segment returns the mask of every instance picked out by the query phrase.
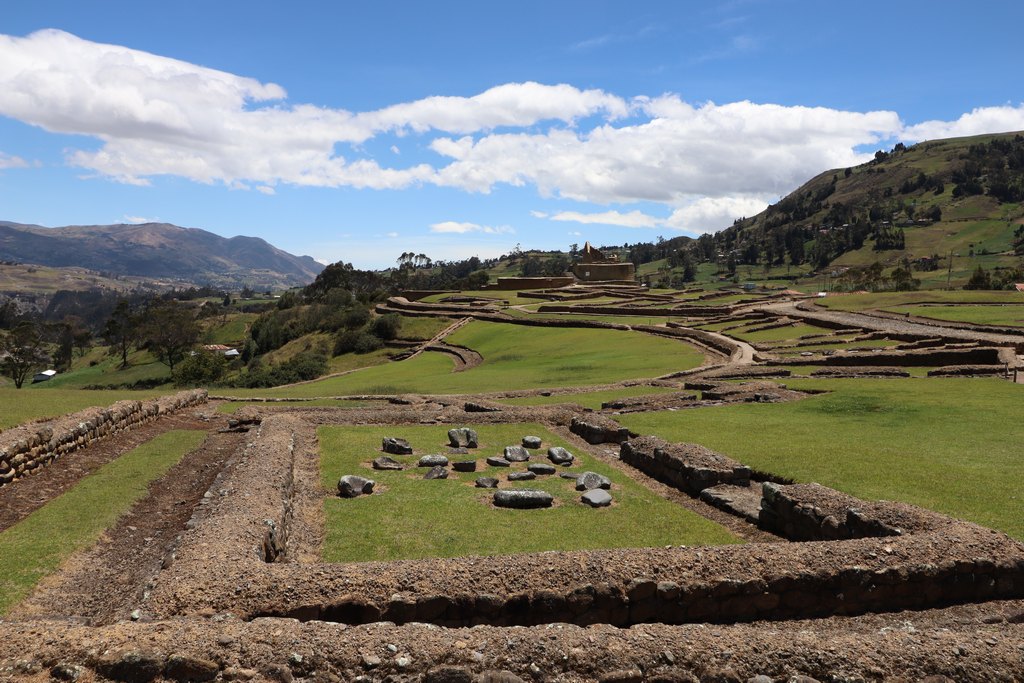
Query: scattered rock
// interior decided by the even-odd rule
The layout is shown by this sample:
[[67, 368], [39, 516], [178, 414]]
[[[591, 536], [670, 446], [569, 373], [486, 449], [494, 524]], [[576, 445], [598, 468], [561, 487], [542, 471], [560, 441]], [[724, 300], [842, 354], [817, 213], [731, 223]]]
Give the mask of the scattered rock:
[[588, 471], [581, 474], [576, 478], [576, 491], [587, 491], [598, 488], [603, 489], [609, 489], [611, 485], [611, 481], [606, 477], [597, 473]]
[[363, 494], [371, 494], [376, 482], [356, 475], [346, 475], [341, 477], [338, 483], [339, 494], [343, 497], [348, 498], [353, 498]]
[[558, 476], [563, 479], [566, 479], [575, 481], [579, 477], [580, 473], [578, 472], [560, 472]]
[[377, 470], [402, 470], [403, 466], [400, 462], [388, 456], [381, 456], [374, 459], [372, 463], [373, 468]]
[[439, 479], [448, 479], [449, 471], [445, 466], [434, 466], [428, 471], [424, 477], [424, 479], [430, 480]]
[[526, 681], [518, 676], [506, 670], [499, 671], [489, 670], [481, 673], [477, 679], [477, 683], [526, 683]]
[[50, 669], [51, 678], [57, 680], [74, 682], [77, 681], [83, 672], [82, 667], [73, 664], [59, 663]]
[[408, 441], [404, 439], [393, 437], [385, 437], [382, 441], [382, 450], [386, 453], [401, 455], [407, 455], [412, 454], [413, 450]]
[[440, 466], [443, 467], [449, 465], [449, 459], [443, 455], [436, 454], [434, 455], [425, 455], [420, 458], [418, 462], [418, 467], [436, 467]]
[[547, 463], [532, 463], [527, 466], [528, 471], [540, 475], [548, 475], [553, 474], [557, 471], [554, 466]]
[[522, 509], [528, 509], [550, 507], [553, 503], [553, 496], [545, 491], [527, 489], [496, 490], [493, 500], [494, 504], [499, 507]]
[[584, 493], [580, 500], [585, 504], [593, 508], [610, 506], [612, 502], [612, 496], [606, 490], [599, 488], [595, 488]]
[[548, 458], [553, 464], [567, 466], [572, 464], [575, 456], [566, 449], [562, 447], [549, 447], [547, 453]]
[[530, 459], [530, 455], [524, 447], [520, 446], [506, 446], [503, 451], [503, 455], [504, 459], [510, 462], [524, 462]]
[[522, 447], [529, 449], [537, 449], [541, 447], [542, 441], [540, 437], [534, 436], [524, 436], [522, 439]]
[[127, 651], [103, 657], [96, 665], [96, 671], [106, 678], [127, 683], [146, 683], [154, 679], [161, 674], [164, 664], [163, 659], [159, 654], [151, 652]]
[[464, 405], [465, 412], [501, 412], [501, 408], [493, 405], [489, 405], [477, 402], [466, 402]]
[[511, 462], [500, 457], [495, 456], [491, 456], [486, 458], [486, 462], [489, 466], [500, 467], [509, 467]]
[[467, 460], [463, 461], [452, 462], [452, 467], [455, 471], [462, 472], [473, 472], [476, 470], [477, 462], [476, 460]]
[[617, 670], [605, 673], [598, 678], [598, 683], [640, 683], [644, 680], [643, 673], [638, 669], [626, 669], [624, 670]]
[[478, 436], [476, 431], [472, 429], [463, 427], [449, 430], [448, 433], [449, 442], [452, 447], [478, 448]]
[[531, 471], [527, 471], [523, 472], [513, 472], [508, 475], [508, 481], [517, 481], [532, 480], [536, 478], [536, 474]]
[[498, 488], [498, 479], [491, 477], [480, 477], [475, 480], [475, 486], [478, 488]]

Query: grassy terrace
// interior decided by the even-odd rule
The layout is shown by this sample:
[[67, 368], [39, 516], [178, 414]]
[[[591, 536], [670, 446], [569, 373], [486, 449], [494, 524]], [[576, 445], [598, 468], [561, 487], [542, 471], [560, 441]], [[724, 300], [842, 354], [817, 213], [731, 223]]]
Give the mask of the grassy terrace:
[[199, 446], [205, 436], [203, 431], [175, 430], [161, 435], [102, 467], [82, 480], [74, 487], [0, 534], [0, 615], [4, 613], [29, 593], [38, 581], [58, 568], [61, 563], [73, 553], [90, 545], [121, 515], [146, 493], [149, 483], [160, 477], [188, 452]]
[[1016, 477], [1007, 475], [1017, 470], [1024, 428], [1019, 416], [1024, 387], [993, 379], [811, 380], [787, 379], [788, 387], [831, 391], [795, 403], [727, 406], [704, 410], [623, 415], [620, 422], [640, 434], [656, 434], [669, 440], [699, 443], [729, 455], [756, 468], [804, 482], [815, 481], [866, 499], [900, 500], [980, 523], [1024, 539], [1024, 497]]
[[156, 391], [94, 391], [71, 389], [15, 389], [11, 386], [0, 388], [0, 429], [8, 429], [26, 421], [52, 418], [91, 407], [105, 407], [119, 400], [144, 400], [159, 395], [164, 392]]
[[[605, 464], [571, 448], [578, 460], [570, 471], [596, 471], [612, 479], [613, 507], [593, 510], [581, 503], [571, 481], [552, 475], [516, 484], [502, 481], [500, 487], [538, 488], [554, 494], [557, 504], [549, 509], [520, 511], [494, 508], [490, 503], [493, 491], [473, 487], [476, 477], [507, 475], [509, 468], [480, 468], [474, 473], [451, 472], [447, 480], [423, 480], [427, 469], [414, 466], [420, 454], [443, 452], [448, 426], [410, 427], [321, 427], [318, 431], [321, 448], [321, 479], [329, 494], [325, 499], [326, 529], [322, 559], [331, 562], [410, 559], [503, 554], [536, 551], [674, 545], [704, 545], [740, 542], [722, 527], [661, 498]], [[480, 448], [472, 454], [482, 466], [484, 457], [500, 454], [502, 447], [519, 443], [522, 436], [530, 434], [542, 437], [545, 448], [531, 459], [541, 461], [548, 445], [568, 446], [537, 424], [479, 426]], [[403, 471], [373, 471], [368, 463], [379, 454], [381, 438], [390, 435], [407, 438], [415, 449], [415, 456], [393, 456], [413, 467]], [[336, 483], [342, 474], [359, 474], [377, 480], [376, 494], [352, 499], [337, 498]], [[512, 470], [525, 470], [525, 463], [516, 463]]]
[[1017, 293], [1020, 297], [1020, 301], [1015, 304], [994, 305], [903, 306], [891, 307], [887, 310], [946, 321], [974, 323], [981, 324], [1024, 327], [1024, 294]]
[[449, 342], [466, 346], [479, 352], [485, 360], [479, 367], [453, 374], [452, 360], [442, 354], [426, 353], [410, 360], [368, 368], [351, 374], [295, 386], [261, 390], [231, 389], [231, 395], [294, 397], [330, 396], [353, 394], [424, 393], [474, 393], [543, 387], [595, 385], [636, 378], [651, 377], [698, 366], [704, 357], [695, 348], [679, 341], [628, 331], [564, 328], [538, 328], [474, 321], [447, 338]]
[[1024, 303], [1024, 294], [1015, 291], [929, 290], [925, 291], [834, 295], [821, 299], [816, 299], [814, 303], [833, 310], [858, 311], [877, 308], [884, 309], [897, 306], [914, 305], [924, 303], [946, 303], [950, 304], [991, 303], [1020, 304]]

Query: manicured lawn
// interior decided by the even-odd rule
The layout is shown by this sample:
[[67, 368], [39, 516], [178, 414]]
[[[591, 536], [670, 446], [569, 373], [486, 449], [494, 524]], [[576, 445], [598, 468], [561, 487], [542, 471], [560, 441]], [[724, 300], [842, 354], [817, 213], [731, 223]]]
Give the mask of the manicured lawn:
[[993, 325], [1016, 326], [1024, 326], [1024, 294], [1015, 292], [1020, 299], [1016, 305], [979, 305], [975, 306], [967, 305], [933, 306], [899, 306], [888, 309], [892, 311], [941, 320]]
[[599, 409], [604, 402], [622, 398], [657, 394], [672, 393], [680, 390], [662, 387], [642, 386], [634, 386], [609, 390], [567, 394], [560, 394], [548, 396], [532, 396], [516, 398], [500, 399], [498, 402], [510, 405], [524, 406], [537, 405], [548, 405], [562, 403], [575, 403], [586, 408]]
[[[381, 427], [319, 427], [322, 484], [330, 492], [325, 500], [326, 527], [323, 560], [337, 562], [487, 555], [553, 550], [736, 543], [740, 541], [720, 526], [659, 497], [617, 471], [575, 449], [569, 449], [578, 457], [570, 471], [595, 471], [612, 479], [613, 507], [593, 510], [581, 503], [572, 481], [551, 475], [525, 482], [500, 482], [500, 488], [535, 488], [553, 493], [557, 504], [550, 509], [530, 510], [497, 509], [490, 504], [494, 490], [476, 489], [472, 483], [480, 476], [505, 476], [510, 469], [484, 467], [484, 457], [500, 454], [504, 445], [517, 445], [524, 434], [542, 437], [545, 447], [531, 459], [544, 462], [547, 445], [568, 446], [537, 424], [479, 426], [480, 448], [462, 459], [478, 458], [478, 472], [468, 473], [451, 472], [447, 480], [423, 480], [427, 468], [414, 467], [421, 454], [445, 452], [447, 426]], [[392, 456], [412, 467], [403, 471], [374, 471], [369, 462], [379, 455], [382, 437], [397, 436], [408, 439], [415, 449], [415, 456]], [[378, 482], [373, 495], [343, 500], [336, 495], [337, 480], [344, 474], [361, 474]], [[516, 463], [512, 471], [525, 470], [526, 463]]]
[[672, 441], [696, 442], [727, 454], [755, 468], [804, 482], [815, 481], [866, 499], [901, 500], [989, 526], [1024, 540], [1024, 496], [1016, 473], [1019, 468], [1024, 425], [1020, 418], [1024, 386], [993, 379], [896, 379], [784, 380], [789, 387], [825, 390], [832, 392], [785, 404], [724, 406], [704, 410], [622, 415], [619, 422], [640, 434], [655, 434]]
[[873, 293], [861, 294], [837, 295], [815, 300], [816, 304], [835, 310], [859, 311], [872, 308], [887, 308], [924, 303], [1000, 303], [1019, 304], [1024, 303], [1024, 294], [1014, 291], [944, 290], [928, 290], [926, 291]]
[[143, 391], [120, 390], [114, 391], [95, 391], [75, 389], [30, 389], [26, 387], [20, 390], [9, 387], [0, 388], [0, 429], [7, 429], [27, 421], [56, 417], [90, 407], [105, 407], [119, 400], [144, 400], [163, 394], [159, 390]]
[[287, 401], [275, 401], [271, 403], [236, 401], [224, 402], [217, 407], [219, 413], [232, 415], [244, 406], [252, 406], [259, 408], [266, 406], [271, 408], [286, 407], [323, 407], [346, 408], [363, 408], [372, 406], [374, 402], [324, 398], [322, 399]]
[[[121, 515], [146, 493], [148, 484], [161, 476], [188, 452], [200, 445], [206, 435], [204, 431], [176, 430], [163, 434], [140, 446], [81, 480], [76, 486], [0, 534], [0, 615], [4, 613], [28, 594], [39, 580], [56, 570], [73, 553], [90, 545]], [[49, 466], [58, 467], [62, 464], [58, 462]]]
[[630, 331], [566, 328], [543, 328], [474, 321], [447, 338], [449, 342], [477, 350], [485, 359], [479, 367], [454, 374], [452, 360], [440, 353], [426, 353], [406, 361], [385, 364], [343, 376], [291, 387], [261, 390], [231, 389], [231, 395], [292, 397], [400, 393], [471, 393], [547, 387], [596, 385], [629, 379], [653, 377], [698, 366], [704, 356], [687, 343]]
[[[806, 335], [827, 333], [826, 329], [805, 324], [797, 324], [789, 326], [772, 328], [750, 332], [745, 329], [731, 330], [723, 333], [750, 343], [780, 341], [792, 339]], [[758, 324], [749, 326], [757, 328]]]

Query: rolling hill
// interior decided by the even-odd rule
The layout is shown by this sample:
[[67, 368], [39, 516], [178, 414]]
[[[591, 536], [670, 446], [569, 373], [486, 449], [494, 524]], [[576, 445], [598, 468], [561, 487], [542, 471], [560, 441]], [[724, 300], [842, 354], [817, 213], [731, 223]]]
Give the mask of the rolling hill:
[[280, 250], [260, 238], [240, 236], [225, 238], [197, 228], [187, 228], [161, 223], [73, 226], [54, 228], [0, 221], [0, 260], [54, 267], [77, 267], [114, 275], [165, 279], [230, 288], [248, 286], [259, 289], [273, 289], [309, 284], [324, 267], [309, 256], [296, 256]]

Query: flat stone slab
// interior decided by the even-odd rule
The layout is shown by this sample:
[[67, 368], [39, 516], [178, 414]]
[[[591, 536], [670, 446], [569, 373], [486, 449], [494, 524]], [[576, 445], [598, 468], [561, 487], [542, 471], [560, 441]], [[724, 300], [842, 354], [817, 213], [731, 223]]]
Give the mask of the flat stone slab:
[[446, 466], [449, 464], [449, 460], [446, 456], [437, 454], [427, 455], [421, 457], [418, 462], [418, 467], [429, 467]]
[[510, 462], [524, 462], [530, 459], [530, 453], [522, 446], [506, 446], [503, 451], [503, 455], [504, 459]]
[[478, 488], [487, 488], [496, 489], [498, 486], [498, 479], [491, 477], [480, 477], [475, 480], [475, 486]]
[[567, 466], [572, 464], [575, 458], [573, 454], [563, 447], [549, 447], [547, 453], [548, 460], [557, 465], [563, 465]]
[[594, 489], [609, 489], [611, 485], [611, 481], [606, 477], [597, 473], [588, 471], [581, 474], [576, 478], [576, 490], [581, 491], [588, 491]]
[[542, 441], [540, 437], [534, 436], [524, 436], [522, 439], [522, 447], [529, 449], [537, 449], [541, 447]]
[[463, 427], [464, 428], [455, 428], [448, 431], [448, 436], [449, 442], [452, 447], [478, 448], [478, 436], [476, 431], [472, 429]]
[[491, 456], [486, 458], [486, 463], [491, 466], [500, 467], [509, 467], [511, 463], [503, 458], [495, 456]]
[[527, 466], [527, 470], [538, 475], [550, 475], [555, 473], [556, 469], [553, 465], [546, 463], [532, 463]]
[[373, 488], [376, 482], [357, 475], [344, 475], [339, 480], [338, 485], [339, 495], [346, 498], [353, 498], [360, 495], [372, 493]]
[[452, 463], [452, 467], [455, 471], [462, 472], [472, 472], [476, 471], [477, 464], [477, 460], [467, 460], [463, 461], [456, 461]]
[[523, 489], [496, 490], [493, 499], [494, 504], [499, 507], [519, 509], [531, 509], [551, 507], [554, 501], [552, 494], [539, 490]]
[[386, 453], [401, 455], [407, 455], [412, 454], [413, 450], [408, 441], [404, 439], [393, 437], [385, 437], [382, 441], [382, 450]]
[[581, 496], [581, 502], [591, 507], [606, 507], [611, 505], [612, 501], [612, 497], [605, 489], [597, 488], [588, 491]]
[[754, 486], [744, 487], [722, 484], [701, 490], [700, 499], [720, 509], [743, 518], [752, 523], [757, 524], [760, 514], [762, 494], [758, 487]]
[[372, 467], [377, 470], [402, 470], [403, 466], [400, 462], [388, 456], [382, 456], [375, 458], [372, 462]]
[[531, 480], [536, 479], [536, 474], [531, 471], [527, 471], [523, 472], [513, 472], [508, 475], [508, 481], [518, 481]]
[[425, 474], [424, 479], [430, 480], [437, 479], [447, 479], [449, 475], [449, 470], [443, 466], [434, 466]]
[[579, 476], [581, 472], [568, 472], [562, 471], [564, 472], [560, 472], [558, 476], [561, 478], [575, 481]]

